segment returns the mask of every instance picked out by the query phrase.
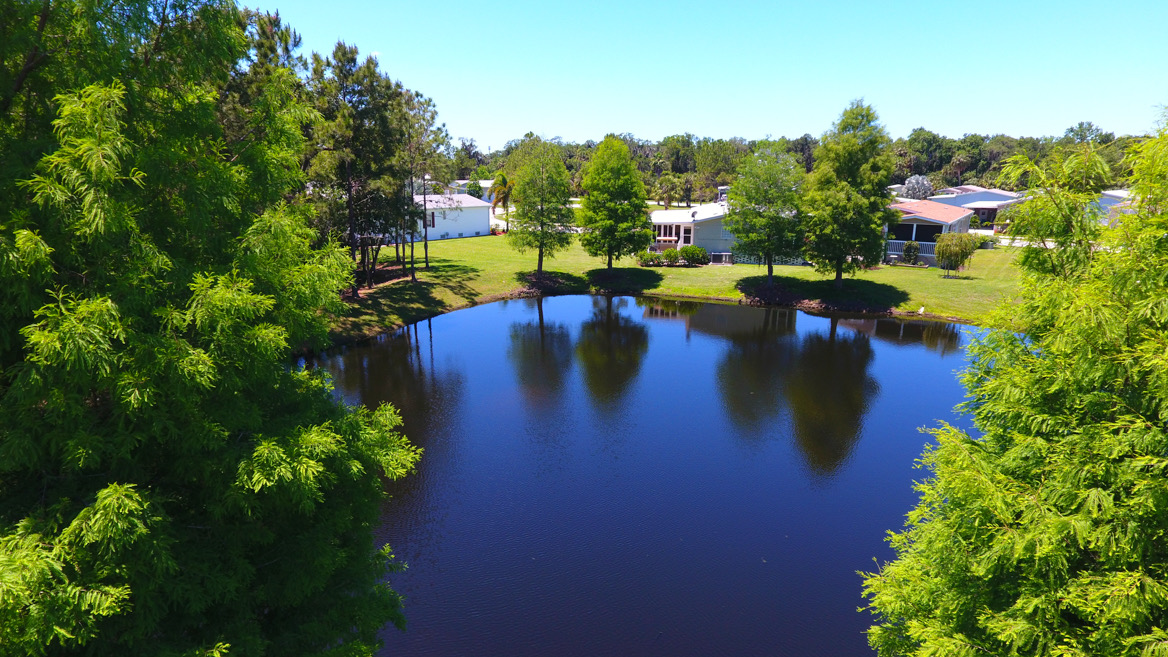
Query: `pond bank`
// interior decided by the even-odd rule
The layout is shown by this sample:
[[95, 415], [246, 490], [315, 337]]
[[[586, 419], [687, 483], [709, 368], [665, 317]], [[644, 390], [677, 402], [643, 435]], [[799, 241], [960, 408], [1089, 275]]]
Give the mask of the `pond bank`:
[[775, 266], [776, 293], [765, 290], [765, 268], [752, 265], [646, 268], [634, 265], [607, 270], [575, 244], [547, 264], [543, 277], [537, 280], [531, 268], [535, 256], [514, 253], [503, 238], [485, 237], [435, 241], [430, 244], [430, 269], [423, 269], [419, 259], [416, 282], [403, 277], [361, 291], [361, 299], [349, 301], [345, 314], [336, 318], [329, 338], [333, 344], [348, 344], [452, 311], [499, 300], [571, 294], [621, 294], [794, 308], [814, 312], [841, 312], [879, 316], [909, 316], [978, 325], [984, 322], [991, 310], [1016, 289], [1018, 274], [1010, 248], [978, 252], [972, 267], [957, 278], [944, 279], [939, 270], [884, 267], [862, 272], [845, 280], [843, 290], [833, 290], [831, 277], [817, 274], [809, 267]]

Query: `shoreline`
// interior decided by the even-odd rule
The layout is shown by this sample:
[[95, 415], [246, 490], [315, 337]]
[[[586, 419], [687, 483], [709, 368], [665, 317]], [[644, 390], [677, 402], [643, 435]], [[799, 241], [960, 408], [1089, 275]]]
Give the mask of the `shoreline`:
[[[778, 296], [768, 299], [744, 295], [738, 298], [718, 296], [675, 294], [655, 294], [647, 292], [593, 288], [587, 291], [564, 289], [551, 286], [521, 287], [506, 292], [487, 295], [447, 307], [438, 312], [425, 313], [411, 321], [382, 326], [370, 326], [355, 332], [330, 331], [328, 349], [348, 346], [376, 338], [387, 333], [392, 333], [412, 324], [463, 309], [500, 301], [583, 294], [606, 296], [625, 296], [694, 301], [763, 307], [790, 308], [810, 313], [842, 313], [852, 315], [876, 317], [893, 317], [953, 323], [974, 326], [980, 325], [964, 318], [921, 312], [901, 311], [894, 308], [881, 308], [859, 303], [834, 303], [816, 299], [808, 299], [779, 290]], [[390, 286], [407, 279], [395, 279], [362, 291], [367, 292]], [[355, 304], [354, 300], [348, 299], [344, 303]]]

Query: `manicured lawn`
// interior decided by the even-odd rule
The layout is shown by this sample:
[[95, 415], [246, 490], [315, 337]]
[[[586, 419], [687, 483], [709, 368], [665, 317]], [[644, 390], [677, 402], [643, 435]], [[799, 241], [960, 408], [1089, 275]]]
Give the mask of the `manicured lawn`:
[[[536, 254], [519, 254], [509, 248], [504, 237], [494, 236], [435, 241], [430, 243], [431, 269], [421, 270], [421, 247], [418, 251], [418, 283], [403, 279], [361, 292], [363, 298], [349, 306], [349, 312], [335, 323], [334, 339], [340, 343], [368, 336], [461, 307], [510, 295], [527, 286], [535, 265]], [[991, 309], [1014, 290], [1018, 279], [1013, 249], [978, 250], [970, 267], [954, 279], [944, 279], [941, 270], [883, 266], [845, 279], [843, 291], [835, 292], [830, 276], [819, 275], [810, 267], [776, 266], [776, 282], [787, 295], [835, 306], [916, 312], [922, 307], [927, 314], [973, 323], [983, 321]], [[623, 293], [739, 300], [765, 283], [766, 268], [753, 265], [641, 268], [630, 258], [615, 262], [613, 272], [605, 271], [603, 259], [588, 257], [576, 243], [552, 260], [545, 259], [546, 280], [539, 285], [550, 293], [583, 293], [599, 290]]]

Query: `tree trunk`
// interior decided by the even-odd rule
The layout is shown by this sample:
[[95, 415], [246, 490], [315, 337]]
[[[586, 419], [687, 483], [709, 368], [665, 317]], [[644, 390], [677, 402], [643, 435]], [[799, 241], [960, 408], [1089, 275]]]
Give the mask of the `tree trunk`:
[[537, 269], [537, 276], [542, 276], [542, 269], [544, 254], [544, 250], [541, 245], [538, 250]]
[[768, 255], [766, 258], [767, 270], [768, 271], [767, 278], [767, 284], [768, 288], [773, 288], [774, 284], [773, 279], [773, 257]]
[[423, 220], [424, 232], [424, 268], [428, 269], [429, 265], [428, 258], [428, 229], [429, 221], [424, 212]]
[[608, 252], [607, 269], [611, 271], [613, 264], [613, 257], [611, 251], [609, 254]]
[[835, 272], [834, 289], [838, 290], [842, 290], [843, 274], [843, 267], [842, 262], [836, 265]]
[[[356, 265], [358, 245], [355, 222], [355, 213], [353, 205], [352, 193], [351, 170], [351, 163], [347, 161], [345, 166], [346, 198], [347, 209], [350, 238], [350, 253], [352, 262]], [[355, 298], [359, 298], [359, 278], [355, 275], [353, 281], [352, 293]]]
[[417, 282], [416, 273], [415, 259], [414, 254], [414, 241], [411, 237], [410, 246], [410, 274], [412, 282]]

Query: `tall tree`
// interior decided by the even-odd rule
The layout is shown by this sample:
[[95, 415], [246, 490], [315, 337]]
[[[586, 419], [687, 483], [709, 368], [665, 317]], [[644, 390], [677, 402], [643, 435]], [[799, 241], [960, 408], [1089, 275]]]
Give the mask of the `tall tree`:
[[536, 275], [541, 275], [545, 255], [550, 258], [571, 244], [574, 215], [570, 203], [570, 182], [567, 171], [556, 148], [549, 143], [543, 142], [530, 155], [518, 173], [515, 185], [516, 210], [515, 225], [507, 232], [507, 241], [521, 254], [533, 249], [538, 252]]
[[340, 232], [342, 225], [354, 264], [359, 263], [364, 276], [354, 279], [352, 291], [356, 296], [362, 278], [370, 285], [376, 264], [366, 246], [373, 236], [389, 232], [392, 197], [385, 193], [401, 175], [395, 167], [395, 158], [403, 144], [403, 92], [401, 86], [380, 72], [375, 57], [360, 60], [357, 48], [338, 42], [329, 58], [314, 53], [308, 87], [322, 120], [312, 131], [309, 154], [309, 169], [318, 209], [332, 230]]
[[773, 286], [773, 267], [776, 259], [798, 257], [803, 247], [803, 233], [800, 206], [801, 187], [805, 176], [801, 164], [786, 152], [778, 152], [770, 147], [762, 147], [745, 160], [729, 194], [729, 213], [723, 220], [723, 227], [736, 237], [735, 250], [744, 254], [760, 257], [767, 266], [767, 286]]
[[888, 148], [889, 140], [873, 109], [858, 100], [852, 102], [822, 140], [815, 154], [815, 167], [811, 175], [806, 207], [806, 257], [815, 264], [817, 271], [835, 274], [835, 289], [841, 289], [843, 274], [880, 261], [883, 254], [885, 226], [896, 222], [897, 214], [887, 206], [891, 200], [887, 188], [895, 164]]
[[597, 148], [593, 158], [585, 169], [583, 184], [586, 195], [583, 200], [580, 227], [584, 230], [580, 237], [582, 246], [589, 255], [607, 258], [607, 269], [612, 269], [613, 260], [647, 249], [653, 238], [651, 223], [648, 219], [645, 190], [625, 143], [619, 138], [609, 135]]
[[[406, 114], [405, 135], [400, 161], [408, 177], [411, 194], [416, 194], [420, 191], [426, 194], [432, 193], [429, 188], [419, 188], [431, 177], [438, 177], [443, 158], [443, 153], [449, 145], [449, 138], [444, 125], [437, 122], [437, 110], [432, 100], [418, 92], [405, 95], [404, 109]], [[419, 208], [418, 212], [421, 219], [424, 256], [424, 268], [429, 268], [428, 251], [428, 230], [429, 224], [424, 214], [425, 208]], [[411, 254], [413, 250], [413, 242], [411, 242]]]
[[[1064, 259], [1067, 266], [1054, 269], [1026, 265], [1021, 297], [1000, 311], [991, 330], [971, 345], [969, 368], [962, 377], [969, 395], [962, 409], [972, 417], [976, 435], [945, 424], [932, 431], [937, 443], [925, 453], [919, 506], [909, 514], [905, 530], [889, 538], [898, 558], [865, 578], [865, 591], [877, 620], [868, 637], [881, 655], [1101, 655], [1130, 657], [1162, 654], [1168, 642], [1168, 477], [1168, 431], [1165, 424], [1168, 321], [1164, 310], [1168, 292], [1168, 219], [1163, 202], [1168, 185], [1168, 133], [1163, 132], [1133, 152], [1135, 214], [1123, 216], [1121, 227], [1100, 232], [1098, 248]], [[1058, 207], [1078, 205], [1077, 181], [1057, 173], [1031, 192], [1051, 198], [1044, 207], [1051, 225], [1064, 219]]]
[[[374, 651], [386, 621], [402, 622], [399, 598], [383, 584], [392, 560], [373, 545], [371, 527], [384, 500], [381, 476], [397, 477], [409, 470], [418, 454], [397, 434], [394, 410], [352, 411], [337, 402], [325, 377], [287, 366], [293, 348], [325, 342], [325, 311], [338, 309], [338, 293], [352, 274], [342, 249], [330, 244], [316, 250], [297, 196], [305, 183], [299, 160], [310, 110], [298, 103], [296, 75], [274, 66], [249, 98], [229, 94], [233, 76], [249, 74], [245, 21], [231, 4], [144, 2], [48, 5], [53, 34], [101, 41], [85, 59], [50, 49], [11, 98], [0, 131], [26, 155], [45, 148], [28, 169], [2, 181], [0, 236], [0, 593], [0, 652], [11, 654], [163, 655], [367, 653]], [[38, 30], [36, 21], [12, 27], [23, 44]], [[42, 122], [47, 107], [57, 114], [54, 123]], [[22, 159], [6, 161], [9, 176]]]

